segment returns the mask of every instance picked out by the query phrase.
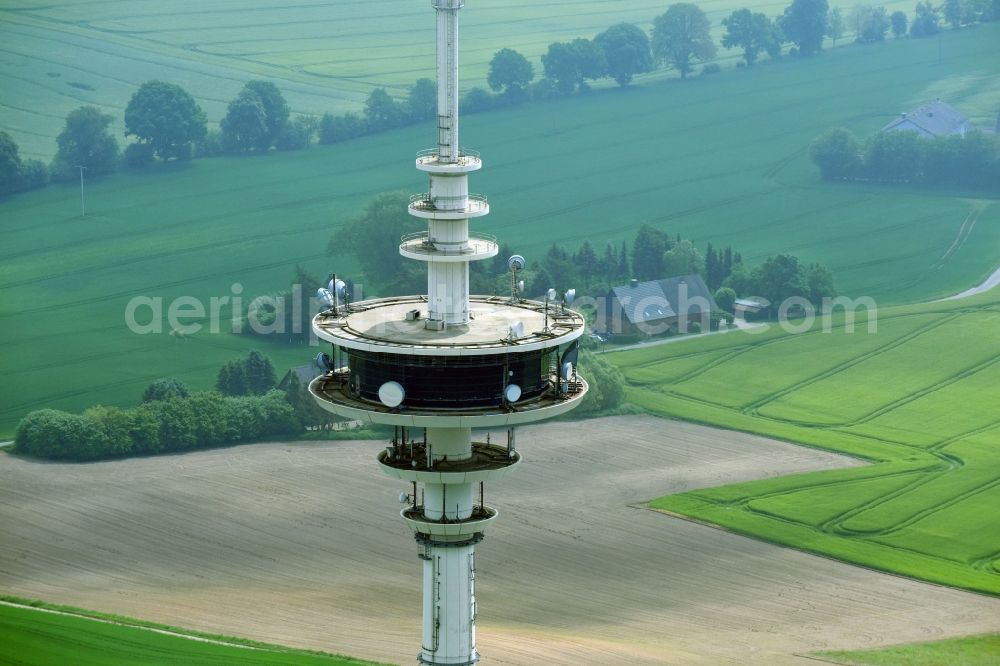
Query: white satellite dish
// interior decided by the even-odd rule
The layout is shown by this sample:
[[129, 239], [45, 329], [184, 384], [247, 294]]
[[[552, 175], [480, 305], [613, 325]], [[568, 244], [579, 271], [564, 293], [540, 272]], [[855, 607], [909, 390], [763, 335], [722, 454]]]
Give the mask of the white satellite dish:
[[405, 397], [405, 388], [399, 383], [394, 381], [390, 381], [383, 384], [379, 389], [378, 393], [380, 401], [386, 406], [390, 408], [395, 408], [402, 404]]
[[346, 286], [345, 282], [339, 279], [333, 280], [332, 278], [327, 285], [327, 290], [332, 293], [336, 294], [337, 297], [342, 299], [345, 294]]
[[504, 395], [508, 403], [515, 403], [521, 398], [522, 392], [521, 387], [516, 384], [509, 384], [504, 391]]
[[519, 339], [524, 337], [525, 331], [525, 327], [523, 321], [518, 320], [513, 323], [510, 327], [510, 335], [509, 333], [511, 339]]
[[410, 495], [409, 494], [405, 492], [401, 492], [399, 496], [399, 501], [401, 504], [405, 504], [409, 503], [410, 499]]
[[573, 375], [573, 364], [569, 362], [565, 362], [562, 366], [562, 370], [561, 375], [563, 380], [569, 381]]
[[524, 280], [520, 280], [519, 282], [518, 280], [518, 292], [523, 292], [525, 287], [525, 283]]
[[557, 293], [555, 289], [554, 288], [550, 288], [546, 293], [547, 299], [551, 301], [553, 301], [556, 299]]
[[321, 370], [325, 372], [333, 369], [331, 360], [328, 354], [320, 352], [317, 356], [315, 360], [317, 367]]
[[327, 305], [332, 307], [334, 304], [334, 298], [332, 293], [329, 289], [321, 288], [317, 290], [317, 298]]
[[571, 289], [566, 292], [565, 297], [565, 301], [567, 305], [572, 304], [576, 297], [576, 289]]
[[508, 266], [509, 270], [514, 271], [519, 271], [524, 269], [526, 265], [526, 261], [524, 257], [520, 255], [512, 255], [508, 260]]

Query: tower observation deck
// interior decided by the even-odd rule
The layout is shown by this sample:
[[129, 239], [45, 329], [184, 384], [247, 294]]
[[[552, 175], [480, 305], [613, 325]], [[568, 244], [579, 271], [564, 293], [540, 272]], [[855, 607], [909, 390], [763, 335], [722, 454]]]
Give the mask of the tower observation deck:
[[[436, 13], [438, 102], [437, 147], [417, 154], [416, 168], [429, 176], [429, 190], [410, 199], [409, 214], [428, 223], [426, 231], [401, 238], [400, 255], [427, 264], [427, 293], [333, 306], [313, 319], [313, 330], [320, 339], [332, 345], [327, 372], [310, 383], [310, 391], [321, 407], [344, 417], [396, 427], [394, 437], [376, 459], [385, 473], [413, 488], [401, 517], [414, 534], [423, 566], [423, 638], [417, 662], [429, 665], [469, 665], [480, 661], [476, 646], [475, 547], [499, 512], [484, 503], [486, 481], [500, 480], [521, 462], [514, 427], [568, 412], [581, 403], [588, 385], [576, 372], [576, 342], [584, 331], [584, 318], [560, 304], [523, 300], [514, 289], [510, 296], [469, 296], [469, 263], [498, 255], [496, 238], [469, 232], [470, 221], [490, 213], [486, 196], [469, 193], [468, 176], [483, 167], [479, 154], [460, 148], [458, 102], [458, 14], [465, 0], [431, 0]], [[499, 445], [472, 433], [479, 428], [507, 428], [507, 441]]]

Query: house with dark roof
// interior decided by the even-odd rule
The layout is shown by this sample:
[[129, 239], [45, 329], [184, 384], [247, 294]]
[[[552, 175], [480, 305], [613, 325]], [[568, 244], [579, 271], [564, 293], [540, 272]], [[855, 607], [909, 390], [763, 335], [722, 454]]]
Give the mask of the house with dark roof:
[[912, 111], [903, 114], [882, 128], [881, 132], [896, 131], [908, 131], [917, 133], [920, 137], [931, 138], [954, 135], [963, 136], [971, 129], [968, 118], [951, 106], [939, 100], [935, 100]]
[[277, 388], [283, 391], [287, 389], [294, 376], [297, 380], [300, 387], [307, 387], [313, 379], [322, 373], [315, 364], [309, 364], [290, 369], [281, 379], [277, 384]]
[[691, 274], [644, 282], [633, 280], [628, 284], [614, 287], [609, 291], [599, 312], [595, 330], [616, 335], [645, 337], [664, 334], [670, 331], [687, 331], [690, 323], [697, 322], [707, 328], [710, 313], [719, 309], [708, 287], [700, 275]]

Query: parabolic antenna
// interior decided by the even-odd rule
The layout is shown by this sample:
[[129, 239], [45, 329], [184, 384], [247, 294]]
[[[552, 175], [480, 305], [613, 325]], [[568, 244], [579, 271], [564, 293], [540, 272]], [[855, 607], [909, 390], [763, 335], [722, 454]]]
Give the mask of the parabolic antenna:
[[345, 294], [346, 286], [345, 282], [339, 279], [331, 279], [326, 287], [328, 291], [335, 294], [338, 298], [343, 299]]
[[512, 255], [508, 260], [508, 266], [509, 270], [514, 271], [519, 271], [524, 269], [526, 265], [526, 261], [524, 257], [520, 255]]
[[516, 403], [520, 398], [522, 394], [522, 390], [520, 386], [516, 384], [509, 384], [503, 392], [508, 403]]
[[390, 408], [395, 408], [402, 404], [405, 397], [405, 388], [399, 383], [394, 381], [390, 381], [383, 384], [379, 389], [378, 393], [380, 401], [386, 406]]
[[317, 367], [321, 370], [325, 372], [333, 369], [331, 360], [328, 354], [324, 353], [319, 353], [315, 360]]
[[562, 370], [561, 375], [563, 380], [568, 381], [572, 378], [573, 374], [573, 364], [569, 362], [565, 362], [562, 366]]
[[576, 297], [576, 289], [569, 289], [565, 294], [565, 302], [567, 305], [572, 304]]
[[327, 305], [332, 307], [334, 304], [334, 299], [333, 294], [330, 290], [323, 288], [317, 289], [317, 298]]
[[516, 340], [524, 337], [525, 333], [525, 327], [523, 321], [518, 320], [513, 323], [510, 327], [510, 338]]
[[546, 294], [548, 300], [553, 301], [556, 299], [557, 293], [555, 289], [553, 288], [549, 288]]

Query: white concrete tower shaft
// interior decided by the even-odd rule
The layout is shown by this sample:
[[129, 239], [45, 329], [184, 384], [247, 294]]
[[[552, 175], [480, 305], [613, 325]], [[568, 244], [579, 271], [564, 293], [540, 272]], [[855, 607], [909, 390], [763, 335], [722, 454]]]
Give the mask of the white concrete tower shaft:
[[487, 214], [488, 208], [484, 197], [469, 196], [468, 173], [482, 167], [479, 158], [463, 154], [459, 140], [459, 96], [458, 81], [459, 29], [458, 12], [464, 5], [464, 0], [431, 0], [437, 15], [437, 75], [438, 87], [437, 146], [433, 153], [419, 157], [416, 166], [429, 174], [429, 190], [426, 196], [418, 196], [410, 208], [411, 214], [428, 220], [427, 241], [440, 252], [428, 253], [420, 259], [428, 262], [428, 318], [452, 325], [464, 325], [469, 323], [469, 261], [487, 258], [497, 253], [477, 253], [470, 248], [469, 219]]
[[458, 10], [464, 6], [464, 0], [434, 0], [433, 4], [437, 11], [437, 70], [438, 92], [438, 154], [442, 163], [455, 163], [458, 159], [460, 150], [458, 116], [459, 107], [458, 76]]

